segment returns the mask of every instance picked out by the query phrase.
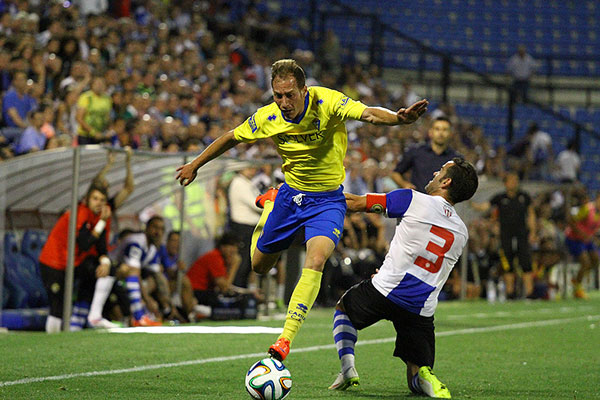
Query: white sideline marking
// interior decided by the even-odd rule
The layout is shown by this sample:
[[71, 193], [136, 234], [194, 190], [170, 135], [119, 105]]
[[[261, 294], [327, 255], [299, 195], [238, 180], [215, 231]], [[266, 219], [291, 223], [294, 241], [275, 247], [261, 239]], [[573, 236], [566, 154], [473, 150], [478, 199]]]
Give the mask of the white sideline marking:
[[225, 333], [232, 334], [256, 334], [260, 333], [273, 334], [280, 334], [283, 328], [276, 328], [260, 326], [154, 326], [152, 327], [144, 327], [114, 328], [108, 329], [105, 331], [112, 333], [139, 333], [162, 334], [177, 334], [181, 333], [204, 334], [221, 334]]
[[[137, 367], [110, 370], [75, 373], [53, 376], [28, 378], [12, 381], [0, 382], [0, 387], [49, 381], [63, 380], [82, 377], [87, 377], [111, 375], [167, 368], [194, 365], [199, 365], [208, 363], [230, 361], [250, 358], [267, 357], [265, 352], [240, 355], [193, 360], [170, 363], [156, 364]], [[536, 327], [550, 326], [580, 321], [589, 321], [600, 320], [600, 315], [590, 315], [579, 317], [547, 320], [518, 323], [476, 328], [469, 328], [436, 333], [436, 337], [442, 337], [478, 333], [482, 333]], [[330, 344], [294, 349], [294, 353], [299, 353], [310, 352], [329, 349], [335, 349], [335, 344]], [[394, 342], [396, 338], [385, 338], [357, 342], [357, 346]]]

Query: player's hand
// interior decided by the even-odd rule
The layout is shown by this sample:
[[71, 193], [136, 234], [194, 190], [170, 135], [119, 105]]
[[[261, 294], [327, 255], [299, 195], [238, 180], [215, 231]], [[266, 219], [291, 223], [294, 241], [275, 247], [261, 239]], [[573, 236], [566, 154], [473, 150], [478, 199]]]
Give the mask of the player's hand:
[[402, 124], [410, 124], [414, 122], [427, 111], [427, 106], [429, 105], [428, 100], [424, 99], [416, 102], [407, 108], [402, 108], [397, 111], [397, 115], [398, 121]]
[[190, 162], [177, 168], [176, 171], [178, 172], [176, 178], [174, 179], [179, 180], [180, 185], [187, 186], [195, 179], [197, 175], [196, 169]]
[[111, 209], [109, 205], [104, 205], [102, 208], [100, 215], [100, 219], [107, 221], [111, 216]]
[[371, 278], [373, 278], [379, 271], [378, 267], [377, 269], [376, 269], [374, 274], [371, 274]]
[[98, 265], [95, 272], [96, 278], [101, 278], [107, 276], [109, 276], [108, 275], [110, 271], [110, 264], [102, 264], [102, 263]]
[[344, 192], [345, 197], [348, 211], [353, 212], [360, 212], [366, 210], [366, 196], [360, 196], [353, 194]]
[[404, 189], [409, 189], [416, 190], [416, 186], [413, 184], [409, 182], [405, 183], [402, 187]]

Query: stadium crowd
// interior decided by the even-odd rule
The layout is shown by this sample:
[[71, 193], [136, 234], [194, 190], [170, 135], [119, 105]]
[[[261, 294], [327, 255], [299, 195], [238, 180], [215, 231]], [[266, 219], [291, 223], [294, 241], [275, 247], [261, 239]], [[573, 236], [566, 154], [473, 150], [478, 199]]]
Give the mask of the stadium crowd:
[[[407, 82], [396, 90], [384, 81], [381, 71], [374, 65], [360, 65], [341, 49], [335, 34], [329, 32], [316, 53], [296, 47], [302, 33], [292, 28], [288, 18], [277, 18], [248, 1], [245, 9], [232, 9], [227, 1], [152, 1], [108, 2], [109, 9], [96, 8], [91, 2], [0, 0], [0, 95], [2, 102], [0, 153], [2, 160], [35, 151], [95, 142], [112, 147], [157, 152], [199, 152], [224, 132], [238, 126], [257, 108], [271, 101], [270, 66], [274, 60], [293, 57], [306, 69], [309, 84], [337, 88], [351, 98], [395, 109], [412, 104], [419, 97]], [[451, 104], [439, 104], [418, 123], [405, 127], [383, 127], [349, 121], [345, 190], [357, 194], [389, 191], [400, 186], [413, 188], [407, 168], [398, 166], [411, 147], [435, 140], [430, 128], [440, 119], [448, 122], [449, 130], [437, 145], [461, 155], [476, 166], [481, 179], [504, 179], [507, 172], [515, 172], [521, 179], [540, 178], [568, 185], [532, 195], [529, 203], [534, 212], [531, 236], [527, 238], [532, 251], [531, 266], [519, 266], [534, 273], [533, 285], [527, 289], [509, 288], [508, 297], [551, 297], [552, 285], [545, 279], [548, 269], [566, 255], [564, 233], [569, 225], [571, 208], [585, 204], [589, 195], [575, 186], [580, 161], [572, 146], [554, 158], [550, 137], [533, 124], [525, 137], [511, 146], [492, 148], [481, 127], [457, 116]], [[344, 236], [329, 264], [319, 303], [330, 306], [344, 289], [372, 273], [385, 256], [392, 228], [381, 216], [355, 214], [346, 216]], [[497, 208], [490, 207], [469, 225], [469, 297], [485, 296], [498, 289], [498, 298], [503, 298], [504, 272], [512, 262], [503, 254]], [[263, 142], [255, 145], [242, 144], [231, 150], [230, 156], [244, 158], [277, 156], [274, 148]], [[457, 269], [444, 290], [446, 298], [456, 297], [461, 290]], [[235, 281], [238, 286], [247, 288], [249, 278]]]

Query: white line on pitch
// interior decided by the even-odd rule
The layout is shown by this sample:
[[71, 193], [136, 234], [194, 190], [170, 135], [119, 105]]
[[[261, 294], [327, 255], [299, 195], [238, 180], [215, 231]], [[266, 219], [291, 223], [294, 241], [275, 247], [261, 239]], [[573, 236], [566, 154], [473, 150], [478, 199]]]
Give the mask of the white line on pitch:
[[[43, 377], [25, 378], [20, 380], [0, 382], [0, 387], [49, 381], [65, 380], [74, 378], [99, 376], [120, 374], [175, 367], [205, 364], [215, 362], [231, 361], [250, 358], [266, 357], [266, 352], [239, 355], [193, 360], [170, 363], [148, 365], [144, 366], [111, 370], [85, 372]], [[482, 333], [536, 327], [550, 326], [580, 321], [593, 321], [600, 320], [600, 315], [591, 315], [579, 317], [527, 322], [484, 327], [478, 328], [469, 328], [435, 333], [437, 337], [442, 337], [478, 333]], [[310, 352], [335, 348], [334, 344], [315, 346], [294, 349], [293, 353], [299, 353]], [[367, 340], [357, 342], [357, 346], [394, 342], [396, 338], [385, 338], [381, 339]]]

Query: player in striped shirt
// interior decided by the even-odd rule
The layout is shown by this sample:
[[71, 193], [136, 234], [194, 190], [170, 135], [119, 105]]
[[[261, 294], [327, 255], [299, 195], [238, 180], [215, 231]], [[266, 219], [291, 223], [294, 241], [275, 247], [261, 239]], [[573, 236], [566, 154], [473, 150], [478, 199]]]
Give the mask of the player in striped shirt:
[[468, 230], [453, 206], [472, 197], [478, 187], [478, 178], [473, 165], [459, 158], [454, 158], [437, 171], [425, 188], [427, 194], [408, 189], [399, 189], [386, 194], [368, 194], [364, 196], [345, 194], [349, 210], [384, 213], [390, 218], [401, 218], [383, 264], [375, 275], [351, 288], [342, 296], [335, 310], [333, 333], [341, 364], [341, 371], [330, 389], [342, 390], [358, 384], [359, 379], [354, 362], [354, 349], [358, 331], [384, 319], [392, 321], [397, 333], [394, 356], [399, 357], [406, 363], [408, 384], [411, 391], [439, 398], [450, 398], [450, 392], [432, 373], [435, 355], [434, 316], [439, 293], [460, 256], [468, 239]]

